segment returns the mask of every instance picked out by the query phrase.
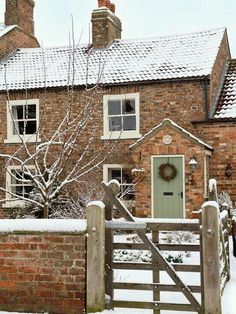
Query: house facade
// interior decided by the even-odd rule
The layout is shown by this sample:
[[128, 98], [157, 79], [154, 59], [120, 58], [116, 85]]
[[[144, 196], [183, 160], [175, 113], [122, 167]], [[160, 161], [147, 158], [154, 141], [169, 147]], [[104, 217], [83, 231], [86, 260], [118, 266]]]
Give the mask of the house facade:
[[[5, 22], [0, 34], [1, 60], [0, 67], [0, 150], [6, 154], [13, 154], [21, 143], [13, 127], [20, 129], [23, 124], [27, 124], [26, 140], [35, 141], [34, 135], [38, 127], [41, 109], [46, 106], [46, 117], [44, 121], [48, 134], [53, 132], [62, 116], [68, 94], [68, 59], [73, 60], [73, 72], [69, 77], [73, 82], [73, 97], [79, 101], [78, 110], [84, 110], [80, 100], [86, 87], [98, 86], [96, 114], [91, 124], [91, 129], [96, 126], [95, 147], [99, 153], [109, 141], [114, 146], [99, 168], [98, 185], [101, 180], [119, 179], [126, 201], [135, 202], [135, 215], [171, 218], [192, 217], [193, 211], [198, 210], [207, 196], [208, 190], [207, 182], [209, 178], [215, 178], [218, 182], [218, 188], [229, 193], [233, 201], [236, 201], [235, 175], [236, 159], [235, 129], [236, 105], [236, 63], [231, 58], [226, 29], [220, 29], [141, 40], [121, 40], [121, 22], [115, 14], [115, 6], [107, 1], [92, 12], [92, 43], [88, 46], [70, 47], [40, 48], [33, 34], [33, 25], [25, 21], [33, 21], [33, 0], [6, 0]], [[3, 174], [0, 179], [0, 186], [6, 186], [9, 191], [18, 188], [21, 193], [30, 189], [30, 183], [13, 182], [8, 174], [15, 169], [6, 170], [5, 160], [1, 159], [0, 163]], [[6, 217], [12, 205], [9, 201], [2, 209], [2, 215]], [[25, 97], [30, 115], [25, 114]], [[11, 7], [15, 7], [14, 16], [10, 17]], [[89, 140], [89, 133], [82, 138], [84, 142]], [[28, 40], [21, 40], [20, 35], [27, 36]], [[134, 187], [134, 176], [139, 177]], [[11, 121], [13, 116], [16, 122], [14, 127]], [[1, 198], [5, 198], [5, 192], [1, 192]]]

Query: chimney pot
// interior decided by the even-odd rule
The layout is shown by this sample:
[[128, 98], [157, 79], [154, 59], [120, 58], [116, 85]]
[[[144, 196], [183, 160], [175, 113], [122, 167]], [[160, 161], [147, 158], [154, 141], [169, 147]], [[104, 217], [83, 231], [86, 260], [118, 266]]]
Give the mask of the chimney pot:
[[105, 4], [106, 0], [98, 0], [98, 7], [105, 7]]
[[106, 0], [105, 2], [105, 6], [110, 10], [111, 8], [111, 4], [110, 0]]
[[113, 11], [111, 12], [115, 14], [115, 10], [116, 8], [114, 3], [111, 3], [110, 8], [110, 10]]

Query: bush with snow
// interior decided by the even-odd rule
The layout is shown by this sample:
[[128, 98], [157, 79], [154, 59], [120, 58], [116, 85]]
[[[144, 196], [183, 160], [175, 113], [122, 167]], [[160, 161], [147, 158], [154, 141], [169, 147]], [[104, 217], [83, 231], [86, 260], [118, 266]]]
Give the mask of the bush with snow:
[[[152, 255], [150, 251], [146, 250], [130, 250], [114, 250], [114, 261], [119, 262], [128, 262], [145, 263], [143, 262], [150, 263], [152, 260]], [[196, 243], [197, 239], [197, 235], [191, 232], [186, 232], [174, 231], [172, 232], [164, 233], [160, 235], [161, 242], [168, 243], [178, 244], [189, 243]], [[190, 257], [190, 252], [168, 252], [164, 251], [163, 254], [166, 259], [171, 263], [183, 263], [183, 257]], [[126, 237], [127, 242], [136, 243], [141, 243], [141, 241], [137, 235], [138, 234], [131, 234]], [[147, 235], [150, 236], [152, 235]]]
[[232, 213], [233, 209], [233, 204], [231, 200], [230, 195], [225, 191], [221, 191], [218, 195], [218, 201], [220, 210], [222, 210], [224, 204], [227, 204], [229, 212], [230, 213]]

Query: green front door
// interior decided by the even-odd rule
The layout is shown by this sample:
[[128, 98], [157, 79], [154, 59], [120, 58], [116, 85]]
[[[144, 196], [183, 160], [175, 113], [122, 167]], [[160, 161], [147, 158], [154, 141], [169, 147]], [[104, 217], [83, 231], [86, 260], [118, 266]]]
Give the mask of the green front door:
[[[183, 184], [183, 157], [174, 157], [168, 156], [166, 157], [153, 157], [153, 203], [153, 207], [154, 217], [159, 218], [183, 218], [184, 216], [183, 205], [184, 207], [184, 202], [183, 195], [184, 197]], [[159, 173], [160, 169], [159, 167], [164, 164], [171, 164], [175, 166], [177, 172], [175, 177], [168, 181], [164, 180]], [[165, 175], [167, 176], [172, 173], [170, 167], [165, 168]]]

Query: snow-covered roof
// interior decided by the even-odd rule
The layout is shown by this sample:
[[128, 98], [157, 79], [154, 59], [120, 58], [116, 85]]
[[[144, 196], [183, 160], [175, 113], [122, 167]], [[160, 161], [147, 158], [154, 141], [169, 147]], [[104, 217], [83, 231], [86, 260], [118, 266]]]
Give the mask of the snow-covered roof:
[[[125, 40], [116, 40], [109, 46], [105, 49], [94, 49], [83, 46], [76, 47], [74, 53], [67, 47], [41, 49], [41, 48], [20, 49], [0, 65], [0, 90], [6, 90], [4, 75], [6, 68], [6, 79], [9, 89], [14, 90], [29, 88], [56, 87], [62, 87], [68, 85], [69, 61], [70, 58], [70, 84], [73, 76], [73, 82], [75, 86], [87, 84], [93, 84], [97, 82], [105, 84], [121, 84], [125, 83], [187, 78], [208, 76], [211, 72], [225, 29], [218, 29], [179, 35], [165, 36], [153, 39]], [[72, 67], [72, 61], [74, 58], [74, 67]], [[72, 74], [72, 68], [74, 68], [74, 76]]]
[[216, 112], [214, 116], [215, 119], [230, 118], [236, 118], [236, 59], [230, 61], [227, 72], [226, 74], [224, 83], [219, 99]]
[[18, 26], [14, 25], [7, 26], [4, 24], [0, 23], [0, 37], [1, 37], [7, 33], [14, 28]]
[[175, 129], [182, 133], [190, 139], [201, 145], [210, 150], [213, 150], [213, 147], [208, 144], [197, 137], [170, 119], [167, 118], [162, 120], [162, 122], [152, 129], [141, 138], [136, 141], [136, 142], [129, 146], [130, 149], [132, 149], [140, 145], [147, 140], [151, 138], [160, 130], [167, 126], [173, 127]]

